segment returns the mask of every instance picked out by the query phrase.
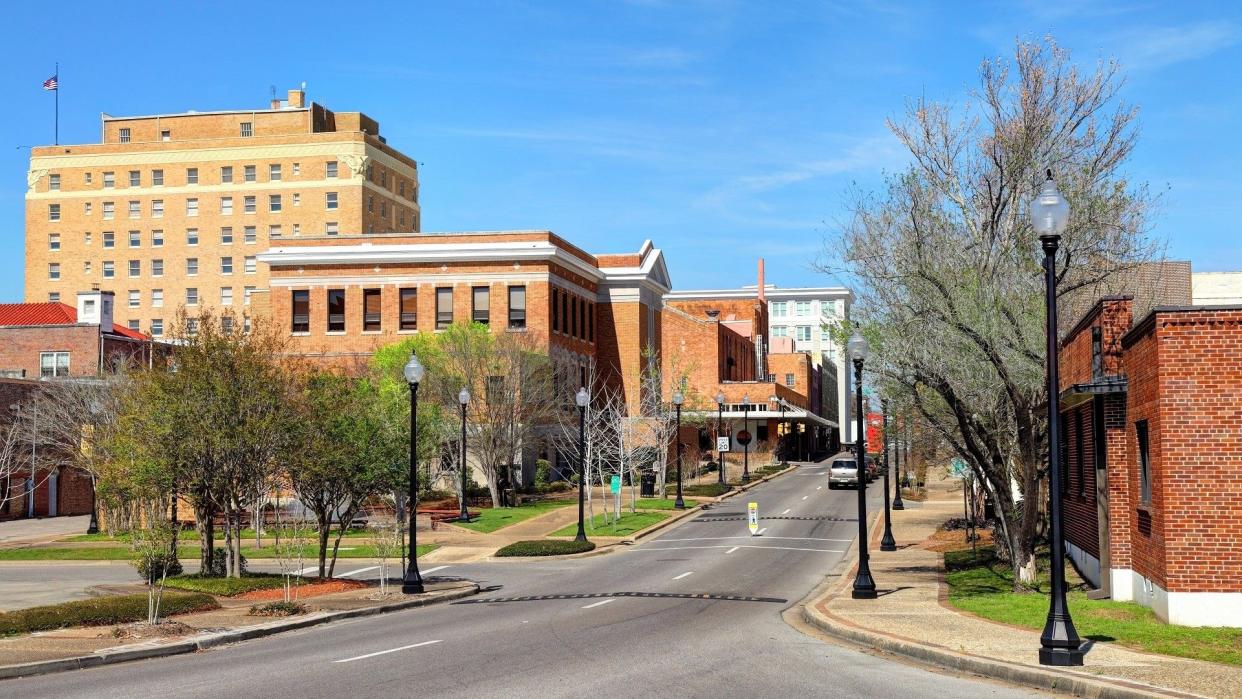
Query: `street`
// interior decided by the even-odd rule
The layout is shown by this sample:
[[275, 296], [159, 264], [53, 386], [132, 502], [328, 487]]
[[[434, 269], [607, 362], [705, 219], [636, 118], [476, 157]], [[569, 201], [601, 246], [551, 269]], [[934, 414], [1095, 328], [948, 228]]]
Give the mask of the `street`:
[[[28, 697], [105, 696], [121, 697], [164, 696], [214, 697], [259, 692], [269, 697], [418, 695], [441, 696], [649, 696], [668, 693], [685, 696], [1038, 696], [1006, 686], [935, 673], [838, 646], [800, 633], [782, 619], [781, 612], [804, 597], [840, 559], [856, 533], [855, 491], [829, 491], [823, 465], [810, 465], [722, 503], [641, 544], [610, 554], [575, 560], [500, 562], [427, 568], [431, 576], [469, 577], [485, 588], [479, 596], [458, 603], [326, 625], [200, 653], [0, 683], [3, 695]], [[760, 536], [749, 537], [745, 514], [747, 501], [759, 503]], [[871, 486], [872, 507], [879, 506], [879, 485]]]

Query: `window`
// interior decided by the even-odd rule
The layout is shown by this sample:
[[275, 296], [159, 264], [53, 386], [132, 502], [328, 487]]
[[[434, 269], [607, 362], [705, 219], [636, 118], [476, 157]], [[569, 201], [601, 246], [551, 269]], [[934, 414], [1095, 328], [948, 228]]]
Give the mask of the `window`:
[[413, 288], [402, 288], [400, 291], [399, 326], [400, 330], [417, 330], [417, 290]]
[[188, 168], [186, 172], [186, 179], [187, 185], [194, 185], [198, 184], [198, 168]]
[[326, 235], [337, 235], [339, 231], [338, 224], [337, 222], [327, 222], [325, 225], [325, 231]]
[[595, 339], [594, 330], [594, 322], [595, 318], [594, 309], [594, 303], [590, 303], [589, 306], [588, 313], [589, 341], [594, 343]]
[[61, 377], [69, 375], [70, 352], [40, 352], [40, 377]]
[[[281, 226], [277, 225], [269, 225], [269, 237], [281, 237], [282, 231]], [[295, 226], [296, 229], [296, 223]]]
[[141, 187], [141, 172], [137, 170], [133, 170], [128, 172], [129, 187]]
[[388, 217], [386, 202], [381, 201], [380, 209], [380, 213], [381, 217], [386, 218]]
[[257, 209], [257, 197], [253, 196], [244, 197], [244, 213], [256, 213]]
[[83, 262], [83, 270], [84, 274], [89, 275], [92, 270], [92, 262], [88, 260]]
[[221, 258], [221, 274], [226, 274], [224, 275], [232, 274], [233, 270], [232, 256], [226, 256]]
[[472, 287], [472, 322], [488, 325], [490, 318], [490, 296], [488, 287]]
[[772, 317], [785, 317], [787, 314], [787, 302], [781, 301], [777, 302], [771, 302], [770, 307]]
[[49, 292], [48, 297], [48, 302], [60, 302], [60, 292]]
[[140, 320], [132, 319], [127, 322], [128, 329], [135, 332], [140, 332]]
[[119, 128], [119, 141], [122, 143], [126, 143], [130, 142], [131, 138], [131, 132], [130, 128]]
[[345, 289], [328, 289], [327, 294], [327, 332], [345, 332]]
[[163, 306], [163, 289], [152, 289], [151, 294], [151, 306], [154, 308], [159, 308]]
[[114, 261], [103, 261], [102, 266], [102, 276], [105, 278], [114, 278], [115, 274]]
[[128, 304], [129, 308], [138, 308], [140, 305], [140, 300], [141, 292], [138, 290], [128, 290]]
[[220, 291], [220, 302], [221, 306], [231, 306], [233, 302], [233, 294], [232, 287], [222, 287]]
[[326, 163], [325, 174], [325, 178], [336, 178], [338, 175], [338, 161], [329, 161]]
[[231, 333], [234, 328], [234, 318], [228, 315], [224, 315], [220, 317], [221, 330], [225, 333]]
[[453, 323], [453, 289], [450, 287], [440, 287], [436, 289], [436, 329], [444, 329]]
[[162, 200], [152, 200], [151, 205], [151, 214], [153, 218], [162, 218], [164, 213], [164, 204]]
[[387, 173], [385, 169], [381, 168], [380, 171], [380, 183], [381, 187], [387, 187]]
[[399, 180], [398, 184], [398, 188], [399, 196], [405, 197], [405, 180]]
[[244, 286], [244, 305], [249, 306], [250, 304], [251, 295], [257, 287], [254, 286]]
[[233, 233], [231, 227], [222, 227], [220, 230], [220, 240], [221, 244], [226, 245], [233, 243]]
[[785, 373], [785, 385], [789, 387], [796, 387], [796, 378], [794, 373]]
[[141, 232], [136, 230], [131, 230], [128, 234], [129, 247], [134, 248], [141, 247]]
[[252, 331], [252, 322], [250, 316], [243, 316], [243, 333], [248, 334]]
[[186, 200], [186, 217], [194, 217], [198, 216], [198, 198], [190, 198]]
[[292, 318], [291, 331], [295, 333], [309, 333], [309, 290], [294, 290], [292, 293]]
[[187, 287], [186, 289], [185, 304], [192, 306], [198, 305], [198, 300], [199, 300], [197, 287]]
[[257, 256], [246, 256], [244, 259], [244, 274], [255, 274], [257, 270]]
[[103, 172], [103, 188], [113, 188], [115, 185], [115, 174], [112, 172]]
[[92, 173], [88, 172], [84, 174], [84, 184], [88, 185], [92, 184], [93, 179], [92, 178]]
[[233, 166], [221, 166], [220, 177], [221, 183], [233, 183]]
[[254, 226], [246, 226], [244, 229], [244, 242], [247, 244], [255, 244], [257, 241], [257, 228]]
[[61, 180], [59, 174], [50, 174], [49, 177], [49, 191], [56, 191], [60, 190], [61, 186]]
[[373, 163], [368, 163], [366, 166], [365, 172], [366, 180], [374, 182], [374, 167]]
[[128, 265], [128, 277], [136, 277], [140, 276], [141, 270], [141, 260], [129, 260]]
[[93, 237], [91, 232], [84, 232], [84, 245], [88, 246], [92, 244], [92, 239]]
[[244, 168], [244, 182], [255, 182], [257, 177], [256, 172], [256, 165], [245, 165]]
[[282, 176], [281, 169], [281, 165], [277, 164], [270, 164], [269, 167], [269, 181], [280, 181]]
[[377, 332], [382, 329], [381, 320], [381, 289], [363, 289], [363, 332]]
[[113, 248], [115, 245], [115, 234], [112, 232], [103, 232], [103, 248]]
[[811, 305], [810, 301], [795, 301], [795, 315], [802, 316], [811, 315]]
[[233, 197], [222, 197], [220, 201], [220, 211], [222, 215], [232, 215], [233, 211]]
[[60, 263], [50, 263], [48, 266], [48, 278], [51, 280], [60, 280]]
[[524, 286], [510, 286], [508, 289], [508, 327], [511, 329], [520, 329], [526, 327], [526, 290]]
[[1135, 423], [1136, 434], [1139, 452], [1140, 486], [1140, 503], [1147, 505], [1151, 504], [1151, 479], [1149, 455], [1148, 423], [1145, 419]]
[[575, 296], [570, 296], [569, 313], [569, 330], [568, 334], [575, 338], [578, 337], [578, 298]]
[[158, 229], [151, 231], [151, 247], [162, 247], [164, 242], [163, 231]]
[[368, 195], [367, 200], [367, 209], [368, 213], [374, 213], [374, 199], [373, 195]]
[[240, 122], [240, 137], [252, 137], [253, 135], [252, 122]]
[[293, 206], [300, 206], [300, 193], [293, 193], [292, 198]]
[[809, 341], [811, 340], [811, 326], [807, 325], [796, 326], [796, 340], [800, 342]]
[[164, 142], [170, 141], [171, 135], [170, 130], [161, 130], [160, 135], [161, 141], [166, 141]]
[[198, 272], [198, 258], [186, 258], [186, 272], [188, 276], [195, 276]]
[[1085, 462], [1083, 425], [1083, 411], [1079, 410], [1075, 412], [1075, 427], [1076, 431], [1075, 440], [1077, 463], [1077, 492], [1080, 497], [1084, 496], [1085, 492], [1085, 471], [1084, 462]]
[[84, 215], [89, 216], [92, 214], [92, 202], [84, 202]]
[[821, 327], [821, 341], [825, 343], [830, 342], [831, 338], [830, 330], [826, 327]]
[[49, 235], [49, 249], [54, 251], [56, 250], [60, 250], [61, 246], [60, 235], [55, 233]]
[[164, 263], [162, 259], [153, 259], [151, 263], [151, 273], [153, 277], [162, 277], [164, 270]]
[[164, 174], [162, 169], [156, 169], [152, 171], [152, 186], [163, 186], [164, 182]]
[[196, 335], [198, 330], [199, 320], [198, 318], [188, 318], [186, 321], [186, 334], [190, 336]]
[[61, 219], [60, 204], [49, 204], [48, 215], [49, 221], [58, 221]]
[[281, 195], [269, 195], [269, 211], [273, 213], [279, 213], [282, 209], [282, 199]]
[[187, 246], [197, 246], [199, 241], [198, 230], [192, 228], [186, 230]]
[[292, 163], [292, 173], [295, 177], [300, 175], [300, 163]]
[[151, 334], [155, 337], [159, 337], [163, 335], [163, 320], [159, 318], [156, 318], [151, 320]]
[[130, 219], [138, 219], [141, 215], [141, 208], [140, 201], [128, 201], [128, 215]]
[[[336, 210], [338, 207], [338, 192], [328, 192], [326, 195], [326, 209], [331, 210]], [[53, 220], [58, 220], [58, 213], [57, 218]]]
[[788, 326], [773, 326], [771, 330], [772, 330], [772, 337], [779, 337], [781, 338], [788, 337]]

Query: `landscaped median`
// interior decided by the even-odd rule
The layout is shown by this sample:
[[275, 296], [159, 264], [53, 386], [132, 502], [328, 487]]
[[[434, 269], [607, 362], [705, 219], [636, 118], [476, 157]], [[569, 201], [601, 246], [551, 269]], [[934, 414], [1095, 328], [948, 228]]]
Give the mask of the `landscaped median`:
[[[588, 517], [585, 522], [585, 530], [588, 536], [611, 537], [616, 538], [625, 537], [665, 520], [671, 515], [661, 512], [640, 511], [636, 512], [623, 512], [618, 519], [612, 515], [597, 514], [594, 518]], [[576, 521], [547, 535], [553, 537], [574, 537], [578, 531]]]
[[[52, 545], [4, 549], [0, 549], [0, 561], [83, 560], [132, 560], [134, 554], [127, 545], [107, 546], [56, 546]], [[343, 544], [336, 555], [340, 559], [373, 559], [377, 557], [375, 545], [367, 544]], [[267, 546], [260, 548], [243, 546], [241, 552], [244, 557], [253, 560], [276, 558], [275, 546]], [[197, 560], [201, 554], [198, 546], [178, 546], [178, 557], [183, 560]], [[303, 553], [308, 564], [317, 559], [318, 549], [314, 546], [307, 546]], [[420, 544], [417, 548], [417, 556], [421, 557], [439, 547], [435, 544]]]
[[[73, 627], [88, 627], [121, 624], [145, 620], [148, 613], [148, 598], [146, 593], [130, 594], [93, 598], [0, 613], [0, 637]], [[211, 595], [191, 592], [166, 592], [161, 602], [161, 613], [168, 616], [219, 609], [221, 604]]]

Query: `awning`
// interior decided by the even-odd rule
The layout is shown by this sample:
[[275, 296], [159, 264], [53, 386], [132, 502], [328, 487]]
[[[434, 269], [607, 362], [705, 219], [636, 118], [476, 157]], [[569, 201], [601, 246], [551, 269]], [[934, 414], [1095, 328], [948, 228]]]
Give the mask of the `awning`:
[[1128, 379], [1123, 376], [1104, 376], [1087, 383], [1074, 384], [1060, 393], [1060, 410], [1068, 410], [1083, 404], [1091, 400], [1096, 396], [1125, 394], [1128, 389]]
[[783, 413], [778, 410], [764, 409], [747, 411], [727, 410], [722, 413], [715, 411], [704, 411], [686, 412], [685, 415], [694, 415], [698, 417], [714, 419], [717, 415], [721, 415], [724, 419], [736, 420], [747, 419], [773, 419], [794, 422], [800, 422], [828, 427], [839, 427], [838, 423], [814, 414], [802, 409], [793, 409], [787, 408]]

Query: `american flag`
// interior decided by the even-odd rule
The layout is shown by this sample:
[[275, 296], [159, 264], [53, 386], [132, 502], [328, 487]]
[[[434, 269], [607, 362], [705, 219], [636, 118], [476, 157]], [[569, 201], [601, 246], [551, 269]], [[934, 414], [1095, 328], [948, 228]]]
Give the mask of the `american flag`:
[[58, 89], [58, 77], [55, 75], [54, 75], [43, 82], [42, 86], [44, 90], [55, 91]]

